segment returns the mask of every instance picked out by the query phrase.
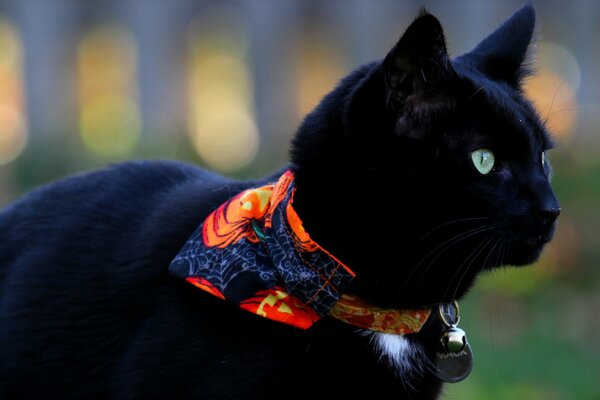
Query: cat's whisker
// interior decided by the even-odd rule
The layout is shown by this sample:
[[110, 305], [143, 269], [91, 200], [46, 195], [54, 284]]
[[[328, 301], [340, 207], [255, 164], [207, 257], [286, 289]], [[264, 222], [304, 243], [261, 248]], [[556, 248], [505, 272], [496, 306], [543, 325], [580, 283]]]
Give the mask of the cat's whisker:
[[504, 250], [505, 242], [506, 244], [506, 239], [499, 239], [499, 243], [500, 245], [497, 252], [495, 266], [501, 266], [501, 254]]
[[[416, 272], [421, 272], [421, 276], [416, 284], [415, 288], [418, 288], [430, 269], [438, 258], [445, 252], [453, 246], [463, 241], [464, 240], [481, 233], [496, 229], [498, 225], [485, 225], [485, 226], [472, 229], [461, 233], [447, 240], [439, 245], [422, 258], [420, 262], [416, 265], [408, 275], [400, 289], [399, 293], [401, 293], [403, 288], [407, 285]], [[426, 268], [420, 271], [420, 266], [431, 256], [437, 252], [437, 254], [429, 263]]]
[[473, 265], [475, 261], [483, 251], [494, 239], [494, 237], [489, 237], [491, 238], [483, 239], [482, 241], [469, 255], [460, 266], [457, 270], [454, 276], [448, 284], [448, 286], [442, 297], [443, 299], [452, 286], [454, 280], [458, 275], [461, 270], [463, 270], [458, 281], [454, 286], [455, 288], [451, 297], [453, 299], [455, 299], [458, 289], [464, 278]]
[[547, 116], [546, 117], [543, 122], [544, 125], [547, 125], [548, 122], [556, 99], [560, 90], [563, 85], [563, 82], [561, 82], [556, 89], [555, 93], [554, 94], [549, 107]]
[[[428, 270], [436, 259], [444, 252], [453, 245], [469, 237], [482, 231], [488, 230], [490, 228], [488, 226], [484, 226], [467, 231], [457, 235], [451, 238], [440, 244], [423, 257], [406, 277], [402, 286], [400, 286], [399, 290], [400, 294], [404, 288], [410, 280], [419, 269], [420, 266], [432, 255], [439, 250], [438, 255], [431, 261], [427, 267], [424, 272]], [[422, 279], [422, 277], [417, 285], [417, 287]]]
[[496, 250], [499, 246], [501, 239], [496, 237], [495, 239], [496, 239], [494, 244], [490, 250], [484, 261], [480, 270], [482, 271], [488, 268], [495, 266], [496, 265], [491, 263], [492, 259], [492, 256]]
[[502, 264], [500, 265], [505, 265], [505, 261], [506, 255], [509, 251], [510, 247], [510, 244], [506, 239], [504, 244], [505, 244], [502, 255], [500, 263]]
[[[496, 261], [496, 266], [498, 261], [498, 256], [500, 253], [501, 246], [505, 245], [504, 244], [505, 240], [497, 237], [491, 237], [485, 245], [481, 249], [479, 253], [474, 258], [471, 263], [475, 260], [487, 245], [493, 242], [495, 243], [490, 249], [486, 257], [481, 265], [480, 272], [484, 270], [488, 267], [488, 263], [491, 259], [494, 252], [497, 252]], [[463, 273], [460, 279], [455, 288], [455, 291], [452, 297], [453, 300], [456, 296], [457, 292], [464, 277], [470, 268], [470, 265]]]
[[472, 95], [467, 98], [467, 100], [471, 100], [473, 98], [480, 92], [485, 89], [485, 86], [483, 85], [479, 87]]
[[548, 114], [544, 123], [546, 124], [554, 117], [560, 114], [565, 112], [576, 111], [580, 111], [580, 108], [578, 107], [567, 107], [569, 108], [564, 108], [553, 112]]
[[449, 221], [441, 224], [435, 227], [422, 236], [412, 247], [411, 251], [415, 249], [420, 244], [428, 237], [435, 232], [443, 228], [456, 223], [476, 221], [487, 220], [495, 217], [485, 216], [483, 217], [475, 217], [463, 218]]
[[[461, 233], [443, 242], [437, 246], [427, 254], [423, 258], [416, 266], [415, 269], [421, 266], [427, 259], [429, 257], [439, 250], [441, 251], [434, 260], [451, 246], [469, 237], [482, 232], [494, 229], [498, 226], [494, 225], [485, 225], [485, 226], [474, 228], [470, 230]], [[445, 248], [442, 248], [447, 245], [449, 245]]]
[[[482, 241], [471, 251], [460, 265], [456, 270], [452, 278], [448, 283], [446, 289], [440, 298], [445, 299], [448, 292], [452, 286], [452, 284], [456, 278], [460, 275], [457, 285], [460, 284], [464, 275], [469, 270], [472, 263], [475, 260], [487, 243], [487, 239], [482, 239]], [[454, 292], [451, 298], [454, 300], [455, 294]]]

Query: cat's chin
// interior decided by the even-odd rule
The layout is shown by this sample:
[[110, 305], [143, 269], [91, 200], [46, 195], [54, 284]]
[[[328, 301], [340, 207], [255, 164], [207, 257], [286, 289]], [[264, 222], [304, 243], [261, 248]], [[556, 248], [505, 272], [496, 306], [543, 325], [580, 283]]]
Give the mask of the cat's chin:
[[501, 262], [499, 266], [513, 266], [518, 267], [527, 266], [536, 262], [541, 255], [545, 247], [552, 239], [555, 232], [556, 224], [554, 223], [540, 233], [531, 235], [524, 236], [517, 232], [507, 235], [511, 238], [506, 240], [506, 250], [501, 258]]
[[515, 242], [511, 244], [507, 253], [503, 261], [503, 265], [519, 267], [527, 266], [536, 262], [539, 258], [549, 239], [542, 237], [537, 237], [535, 238], [521, 242]]

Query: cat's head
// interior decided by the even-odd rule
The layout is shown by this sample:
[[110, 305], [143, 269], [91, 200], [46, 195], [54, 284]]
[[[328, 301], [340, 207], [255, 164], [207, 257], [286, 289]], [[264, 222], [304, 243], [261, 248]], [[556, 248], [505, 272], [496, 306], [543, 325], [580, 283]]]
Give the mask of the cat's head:
[[383, 60], [363, 67], [344, 79], [305, 120], [293, 144], [292, 155], [298, 178], [296, 206], [309, 234], [358, 273], [352, 290], [379, 303], [398, 305], [432, 303], [462, 297], [479, 271], [503, 265], [527, 265], [537, 260], [545, 244], [552, 238], [560, 208], [550, 185], [551, 169], [547, 156], [552, 144], [544, 124], [523, 92], [522, 83], [529, 73], [527, 58], [535, 23], [534, 9], [528, 5], [518, 11], [470, 52], [454, 59], [449, 57], [441, 24], [433, 15], [424, 12], [412, 23]]

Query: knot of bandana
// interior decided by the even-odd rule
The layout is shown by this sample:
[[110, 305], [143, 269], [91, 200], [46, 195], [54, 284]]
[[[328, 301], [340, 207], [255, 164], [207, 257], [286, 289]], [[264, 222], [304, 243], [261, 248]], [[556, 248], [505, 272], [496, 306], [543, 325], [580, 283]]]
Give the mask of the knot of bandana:
[[341, 296], [343, 290], [354, 277], [354, 272], [310, 239], [292, 205], [295, 188], [293, 172], [287, 171], [273, 184], [246, 190], [232, 198], [210, 214], [188, 240], [169, 267], [170, 272], [186, 280], [192, 284], [218, 297], [232, 302], [244, 309], [264, 317], [305, 329], [327, 314]]

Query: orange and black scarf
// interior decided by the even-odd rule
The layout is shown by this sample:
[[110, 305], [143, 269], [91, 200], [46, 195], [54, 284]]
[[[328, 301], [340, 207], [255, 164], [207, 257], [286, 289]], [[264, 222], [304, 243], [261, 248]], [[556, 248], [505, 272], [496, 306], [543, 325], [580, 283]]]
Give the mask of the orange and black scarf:
[[429, 310], [389, 310], [365, 305], [362, 300], [342, 293], [347, 285], [355, 276], [354, 272], [316, 243], [309, 237], [293, 207], [293, 199], [295, 188], [293, 172], [287, 170], [276, 183], [246, 190], [232, 198], [211, 213], [189, 239], [170, 265], [171, 272], [203, 290], [234, 303], [240, 307], [261, 316], [297, 327], [307, 329], [322, 317], [328, 315], [358, 327], [399, 334], [417, 332], [429, 316]]
[[289, 171], [282, 175], [276, 183], [243, 191], [212, 212], [187, 242], [170, 265], [171, 272], [200, 288], [221, 298], [234, 302], [244, 309], [265, 317], [305, 329], [325, 315], [340, 298], [342, 291], [355, 275], [352, 271], [310, 239], [292, 205], [294, 190], [293, 172]]

